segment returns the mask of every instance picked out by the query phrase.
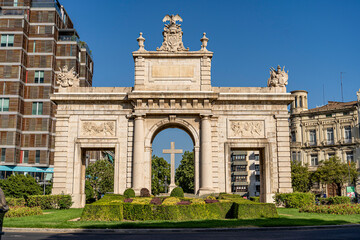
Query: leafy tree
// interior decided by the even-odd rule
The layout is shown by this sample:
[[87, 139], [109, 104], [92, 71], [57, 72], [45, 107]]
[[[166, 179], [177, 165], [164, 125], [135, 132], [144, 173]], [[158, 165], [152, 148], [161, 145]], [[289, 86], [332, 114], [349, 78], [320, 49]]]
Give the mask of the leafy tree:
[[152, 157], [152, 181], [151, 188], [152, 194], [157, 195], [160, 193], [164, 193], [165, 191], [165, 183], [170, 184], [170, 164], [165, 160], [161, 157], [158, 157], [154, 155]]
[[179, 166], [176, 170], [175, 179], [176, 177], [176, 184], [180, 187], [182, 188], [185, 193], [194, 193], [194, 154], [193, 152], [185, 151], [185, 152], [182, 157], [182, 159]]
[[320, 162], [318, 167], [316, 171], [315, 171], [313, 175], [313, 179], [324, 184], [335, 184], [341, 188], [345, 185], [344, 184], [349, 182], [349, 170], [350, 172], [350, 178], [351, 184], [356, 183], [356, 179], [358, 178], [359, 174], [357, 171], [356, 166], [354, 162], [350, 164], [350, 166], [346, 163], [342, 163], [340, 159], [336, 155], [327, 160]]
[[108, 160], [102, 159], [90, 164], [87, 168], [86, 171], [86, 177], [94, 191], [95, 196], [93, 196], [97, 199], [103, 194], [107, 192], [113, 192], [114, 186], [114, 166]]
[[300, 161], [293, 161], [291, 164], [291, 175], [293, 190], [296, 192], [307, 192], [310, 190], [311, 186], [311, 173], [308, 168], [308, 165], [302, 166]]
[[0, 181], [0, 186], [4, 193], [6, 197], [22, 198], [26, 198], [30, 195], [42, 195], [43, 193], [41, 186], [40, 186], [32, 176], [28, 175], [18, 174], [14, 174], [16, 175], [12, 175], [8, 178]]

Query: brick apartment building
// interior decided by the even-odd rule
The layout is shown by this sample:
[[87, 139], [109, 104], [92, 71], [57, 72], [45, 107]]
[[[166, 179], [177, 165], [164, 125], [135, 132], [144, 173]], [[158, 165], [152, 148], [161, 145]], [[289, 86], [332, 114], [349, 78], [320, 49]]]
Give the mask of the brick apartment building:
[[73, 68], [79, 74], [81, 86], [92, 86], [93, 64], [91, 53], [86, 43], [80, 40], [71, 20], [64, 8], [57, 0], [0, 0], [0, 34], [1, 38], [0, 55], [0, 147], [1, 151], [0, 172], [0, 178], [5, 178], [14, 172], [30, 174], [40, 180], [44, 177], [44, 173], [48, 173], [46, 179], [51, 178], [54, 158], [55, 121], [56, 105], [50, 101], [49, 95], [57, 91], [57, 87], [55, 74], [59, 69], [67, 65], [69, 69]]

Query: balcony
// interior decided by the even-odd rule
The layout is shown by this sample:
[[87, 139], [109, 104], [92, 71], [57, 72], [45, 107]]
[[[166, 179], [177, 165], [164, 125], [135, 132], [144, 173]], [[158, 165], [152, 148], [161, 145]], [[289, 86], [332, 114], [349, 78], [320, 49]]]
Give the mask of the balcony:
[[61, 6], [59, 2], [56, 0], [32, 0], [31, 5], [32, 8], [55, 8], [59, 14], [60, 15], [61, 15], [60, 6]]
[[0, 9], [0, 16], [18, 16], [25, 15], [25, 10], [17, 9]]
[[79, 42], [79, 38], [75, 35], [60, 35], [59, 37], [59, 41], [74, 41]]
[[29, 6], [29, 3], [25, 3], [21, 2], [16, 3], [16, 1], [14, 4], [14, 1], [7, 1], [5, 2], [0, 2], [0, 6], [3, 7], [20, 7]]

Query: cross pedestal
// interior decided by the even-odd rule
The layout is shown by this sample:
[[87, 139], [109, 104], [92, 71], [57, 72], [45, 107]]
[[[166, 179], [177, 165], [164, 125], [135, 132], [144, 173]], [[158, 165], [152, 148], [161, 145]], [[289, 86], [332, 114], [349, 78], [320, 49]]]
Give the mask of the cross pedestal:
[[176, 187], [175, 180], [175, 154], [182, 154], [183, 152], [183, 150], [181, 149], [175, 149], [175, 142], [171, 142], [171, 149], [164, 149], [163, 152], [165, 154], [171, 154], [171, 176], [169, 188], [169, 192], [170, 192]]

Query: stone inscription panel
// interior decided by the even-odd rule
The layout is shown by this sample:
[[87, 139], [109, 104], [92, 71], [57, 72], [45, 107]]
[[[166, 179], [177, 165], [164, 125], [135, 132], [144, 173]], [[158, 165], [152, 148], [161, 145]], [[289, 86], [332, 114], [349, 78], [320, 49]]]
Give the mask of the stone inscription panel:
[[261, 120], [260, 121], [256, 120], [229, 120], [228, 123], [228, 127], [227, 131], [228, 135], [228, 138], [265, 138], [265, 122]]
[[195, 66], [187, 65], [153, 65], [151, 71], [152, 75], [151, 73], [152, 78], [193, 78], [194, 76], [194, 72]]
[[81, 121], [81, 130], [80, 135], [84, 137], [112, 137], [116, 135], [115, 128], [116, 130], [116, 122], [114, 121], [106, 121], [92, 120], [94, 121], [88, 120], [90, 121]]

